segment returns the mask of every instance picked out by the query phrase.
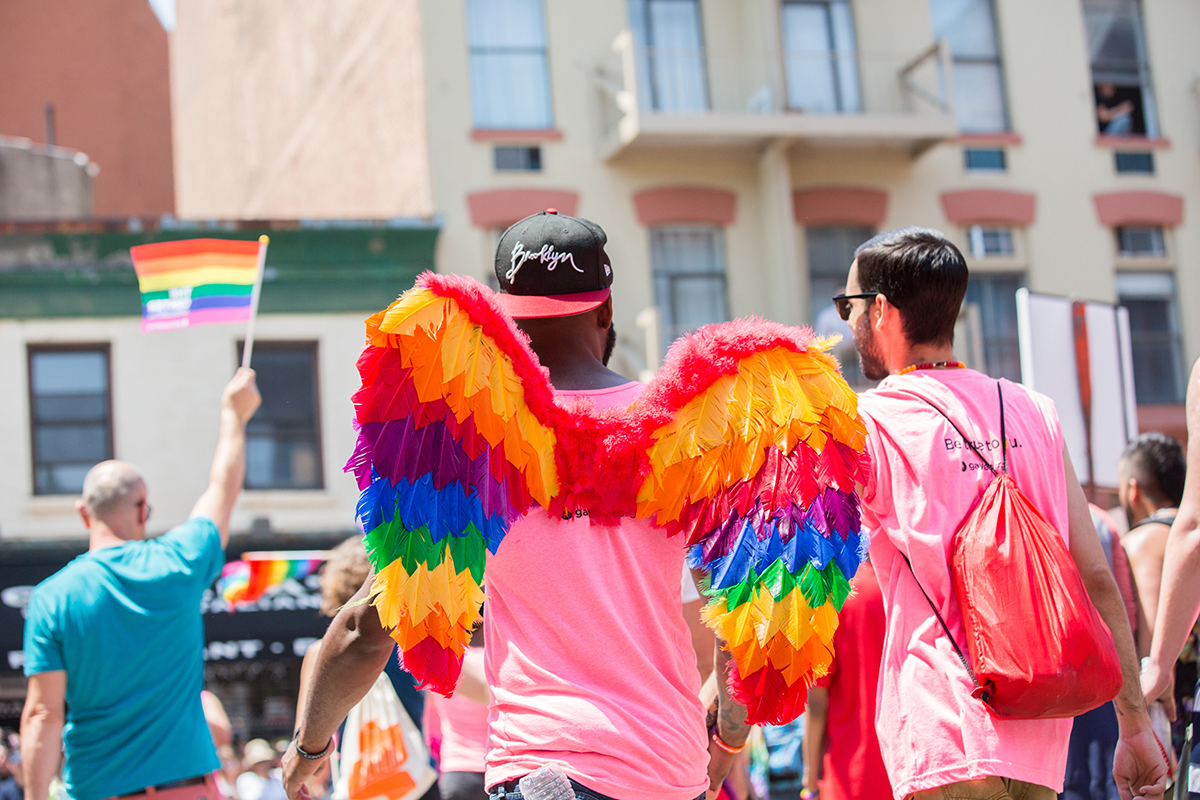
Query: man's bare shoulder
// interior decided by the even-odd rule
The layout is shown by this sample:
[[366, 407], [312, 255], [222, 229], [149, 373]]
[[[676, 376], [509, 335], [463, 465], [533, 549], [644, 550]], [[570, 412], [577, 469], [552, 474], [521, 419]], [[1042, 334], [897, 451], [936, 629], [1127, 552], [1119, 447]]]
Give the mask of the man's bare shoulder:
[[1163, 522], [1147, 522], [1132, 529], [1128, 532], [1121, 536], [1120, 542], [1131, 562], [1136, 565], [1144, 559], [1155, 558], [1161, 562], [1170, 529], [1170, 525]]

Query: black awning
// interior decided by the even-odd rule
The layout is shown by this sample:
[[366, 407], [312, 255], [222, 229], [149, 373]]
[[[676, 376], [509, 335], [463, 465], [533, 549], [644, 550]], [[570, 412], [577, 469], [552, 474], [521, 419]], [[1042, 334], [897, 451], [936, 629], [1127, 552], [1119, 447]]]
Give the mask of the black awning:
[[[206, 591], [200, 607], [204, 617], [206, 661], [215, 663], [235, 661], [293, 659], [302, 657], [309, 643], [322, 636], [330, 620], [319, 613], [320, 597], [316, 575], [297, 581], [288, 581], [259, 601], [232, 612], [212, 588]], [[0, 675], [23, 671], [24, 662], [23, 646], [24, 614], [32, 588], [60, 569], [85, 550], [86, 543], [73, 541], [67, 544], [30, 545], [4, 549], [0, 567]], [[237, 560], [244, 551], [319, 549], [332, 547], [344, 539], [345, 534], [297, 535], [264, 534], [233, 537], [227, 552], [227, 560]]]

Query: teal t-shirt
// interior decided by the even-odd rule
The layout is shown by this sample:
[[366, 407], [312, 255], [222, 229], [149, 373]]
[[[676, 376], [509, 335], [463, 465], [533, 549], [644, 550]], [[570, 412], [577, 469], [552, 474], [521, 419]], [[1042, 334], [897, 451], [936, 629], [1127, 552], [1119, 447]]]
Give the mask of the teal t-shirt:
[[160, 537], [84, 553], [37, 586], [30, 597], [24, 631], [25, 675], [66, 670], [66, 722], [63, 733], [65, 756], [63, 779], [72, 800], [99, 800], [163, 783], [203, 775], [220, 767], [202, 709], [204, 635], [200, 606], [202, 594], [220, 572], [225, 556], [215, 524], [207, 518], [193, 518]]

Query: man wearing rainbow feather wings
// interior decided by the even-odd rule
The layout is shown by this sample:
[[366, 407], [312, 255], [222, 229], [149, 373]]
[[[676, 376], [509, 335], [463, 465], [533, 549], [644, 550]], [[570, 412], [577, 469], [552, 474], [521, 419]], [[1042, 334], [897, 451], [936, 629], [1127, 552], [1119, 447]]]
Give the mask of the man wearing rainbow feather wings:
[[[424, 687], [450, 695], [484, 594], [488, 677], [493, 689], [487, 781], [493, 797], [521, 798], [516, 779], [550, 762], [563, 767], [581, 798], [688, 800], [718, 787], [753, 723], [791, 721], [804, 709], [808, 685], [830, 665], [836, 620], [864, 551], [855, 487], [866, 475], [865, 434], [851, 389], [812, 333], [755, 319], [710, 326], [674, 344], [660, 375], [645, 386], [629, 383], [605, 367], [614, 339], [609, 289], [613, 274], [599, 226], [549, 210], [516, 223], [500, 240], [496, 268], [501, 295], [467, 278], [426, 274], [391, 307], [367, 320], [367, 344], [358, 362], [363, 385], [354, 398], [361, 438], [348, 466], [363, 489], [358, 509], [375, 575], [336, 619], [327, 635], [306, 710], [285, 760], [285, 781], [291, 797], [328, 751], [341, 716], [364, 694], [398, 643], [404, 665]], [[708, 573], [706, 620], [723, 642], [719, 722], [709, 738], [697, 694], [699, 682], [679, 604], [679, 577], [686, 544], [692, 564]]]

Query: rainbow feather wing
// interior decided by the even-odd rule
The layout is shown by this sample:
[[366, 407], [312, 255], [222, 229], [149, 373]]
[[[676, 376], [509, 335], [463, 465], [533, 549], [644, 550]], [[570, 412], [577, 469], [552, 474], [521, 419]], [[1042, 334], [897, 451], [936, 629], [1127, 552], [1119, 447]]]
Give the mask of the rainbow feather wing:
[[554, 458], [555, 432], [541, 420], [555, 413], [549, 381], [511, 321], [499, 312], [486, 288], [470, 279], [424, 274], [413, 289], [367, 323], [367, 342], [358, 364], [363, 385], [354, 397], [360, 439], [346, 469], [356, 475], [361, 491], [358, 514], [375, 577], [370, 600], [402, 650], [404, 665], [422, 685], [449, 696], [457, 683], [465, 648], [484, 596], [481, 588], [487, 552], [495, 552], [511, 523], [535, 502], [548, 507], [559, 486]]
[[[825, 343], [804, 332], [757, 320], [707, 328], [672, 347], [660, 386], [652, 384], [646, 404], [675, 411], [660, 413], [648, 452], [651, 467], [638, 495], [638, 513], [671, 532], [683, 532], [692, 548], [691, 562], [710, 572], [705, 621], [723, 638], [735, 661], [728, 681], [732, 696], [748, 708], [750, 722], [783, 724], [803, 712], [809, 684], [828, 671], [837, 619], [864, 551], [855, 486], [866, 477], [865, 429], [857, 417], [855, 395], [843, 381]], [[699, 392], [679, 388], [699, 385]]]

